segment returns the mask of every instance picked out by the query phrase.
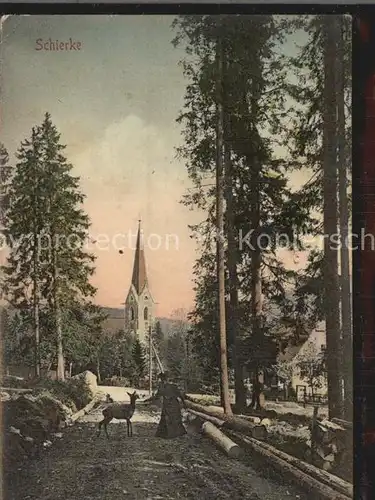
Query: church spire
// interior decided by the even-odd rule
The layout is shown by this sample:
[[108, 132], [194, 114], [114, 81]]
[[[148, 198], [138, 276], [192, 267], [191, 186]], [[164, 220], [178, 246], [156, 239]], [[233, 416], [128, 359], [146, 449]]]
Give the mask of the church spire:
[[133, 269], [132, 282], [135, 288], [138, 295], [141, 294], [142, 291], [147, 282], [147, 276], [146, 271], [145, 258], [143, 244], [143, 239], [141, 229], [141, 220], [139, 220], [138, 232], [136, 246], [135, 256]]

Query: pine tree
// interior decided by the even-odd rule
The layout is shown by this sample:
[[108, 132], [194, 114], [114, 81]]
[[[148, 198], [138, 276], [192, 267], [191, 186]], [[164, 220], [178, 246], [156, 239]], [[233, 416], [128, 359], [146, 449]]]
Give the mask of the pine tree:
[[141, 379], [145, 376], [147, 367], [145, 350], [142, 344], [138, 338], [137, 338], [134, 343], [132, 352], [133, 358], [133, 360], [136, 366], [137, 380], [138, 385], [140, 380]]
[[[6, 235], [11, 250], [5, 270], [6, 278], [5, 284], [8, 298], [15, 307], [23, 310], [28, 314], [33, 310], [35, 342], [36, 350], [39, 351], [40, 329], [40, 315], [44, 315], [46, 322], [43, 329], [44, 340], [48, 338], [52, 329], [58, 368], [58, 379], [64, 379], [64, 344], [69, 329], [64, 326], [67, 311], [74, 309], [79, 304], [89, 303], [95, 292], [95, 288], [90, 284], [89, 279], [93, 272], [94, 257], [83, 248], [89, 226], [88, 218], [81, 208], [84, 196], [79, 189], [79, 179], [71, 175], [72, 166], [63, 155], [64, 146], [60, 144], [60, 136], [47, 113], [41, 126], [33, 127], [31, 139], [22, 143], [17, 155], [18, 161], [10, 189], [10, 207], [6, 217]], [[36, 367], [40, 364], [39, 352], [36, 356]]]
[[25, 314], [28, 310], [33, 322], [34, 344], [34, 364], [36, 377], [40, 377], [40, 355], [39, 351], [40, 333], [39, 309], [40, 305], [40, 284], [42, 277], [42, 270], [40, 264], [40, 236], [43, 230], [43, 207], [42, 167], [40, 161], [42, 150], [40, 133], [37, 128], [32, 128], [31, 140], [27, 140], [22, 143], [17, 155], [18, 162], [9, 189], [9, 208], [5, 214], [5, 227], [4, 231], [10, 251], [4, 271], [4, 290], [14, 307], [21, 309]]
[[159, 357], [161, 360], [161, 362], [163, 362], [165, 349], [165, 336], [159, 320], [155, 322], [155, 327], [153, 335], [153, 340], [154, 346], [158, 353]]

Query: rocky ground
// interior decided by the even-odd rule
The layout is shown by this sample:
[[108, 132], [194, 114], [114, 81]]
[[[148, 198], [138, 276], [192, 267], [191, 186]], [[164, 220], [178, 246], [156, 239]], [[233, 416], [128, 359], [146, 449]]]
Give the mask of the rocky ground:
[[[194, 499], [199, 498], [218, 499], [285, 500], [295, 498], [307, 500], [310, 496], [298, 490], [297, 486], [286, 483], [286, 478], [278, 477], [263, 464], [256, 463], [256, 457], [248, 456], [243, 462], [228, 459], [194, 428], [189, 428], [186, 436], [173, 440], [162, 440], [154, 437], [159, 414], [156, 408], [151, 407], [140, 400], [133, 419], [133, 438], [126, 437], [126, 423], [115, 421], [109, 425], [110, 441], [103, 435], [96, 437], [96, 426], [101, 417], [101, 410], [97, 409], [83, 418], [75, 425], [64, 430], [63, 437], [55, 440], [51, 446], [16, 469], [5, 471], [4, 480], [4, 500], [94, 500], [143, 499], [147, 500], [166, 499]], [[124, 388], [100, 388], [119, 401], [128, 399]]]

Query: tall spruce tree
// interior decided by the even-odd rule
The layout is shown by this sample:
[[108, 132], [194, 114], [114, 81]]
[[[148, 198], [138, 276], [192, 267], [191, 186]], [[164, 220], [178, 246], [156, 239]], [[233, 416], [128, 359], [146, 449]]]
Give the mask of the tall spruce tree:
[[[72, 167], [63, 154], [65, 147], [60, 142], [60, 135], [47, 112], [41, 126], [34, 127], [30, 139], [23, 142], [17, 154], [18, 161], [10, 188], [10, 206], [7, 212], [5, 233], [10, 247], [10, 254], [5, 270], [5, 287], [8, 298], [15, 307], [22, 310], [26, 316], [32, 316], [34, 320], [33, 328], [35, 340], [35, 363], [38, 372], [40, 364], [40, 355], [39, 350], [41, 327], [43, 340], [50, 341], [52, 330], [58, 379], [64, 379], [64, 345], [71, 330], [64, 324], [68, 316], [67, 312], [90, 303], [95, 291], [89, 280], [94, 270], [93, 265], [94, 257], [85, 250], [84, 245], [90, 223], [88, 217], [81, 208], [84, 197], [79, 188], [79, 179], [72, 175]], [[40, 321], [42, 312], [46, 323], [42, 326]]]

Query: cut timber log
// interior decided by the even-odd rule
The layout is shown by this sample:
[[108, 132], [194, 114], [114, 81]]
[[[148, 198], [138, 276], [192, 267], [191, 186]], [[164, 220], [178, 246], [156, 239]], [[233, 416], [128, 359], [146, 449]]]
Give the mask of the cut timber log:
[[193, 410], [189, 410], [189, 413], [206, 421], [208, 421], [217, 426], [217, 427], [221, 427], [223, 426], [225, 422], [224, 421], [206, 414]]
[[344, 456], [343, 452], [347, 449], [352, 447], [351, 443], [352, 435], [352, 430], [346, 429], [335, 421], [321, 420], [322, 421], [317, 421], [314, 427], [314, 445], [311, 450], [310, 457], [313, 461], [314, 464], [327, 470], [330, 470], [334, 464], [340, 464], [342, 461]]
[[[261, 424], [261, 420], [262, 421], [260, 417], [251, 416], [245, 415], [240, 415], [242, 416], [239, 418], [243, 418], [243, 419], [251, 422], [255, 424]], [[265, 425], [267, 424], [263, 424], [261, 425]]]
[[[275, 447], [263, 442], [257, 442], [258, 445], [289, 463], [323, 483], [350, 497], [353, 497], [353, 485], [336, 476], [304, 462], [301, 460], [275, 448]], [[240, 440], [241, 440], [242, 436], [234, 432], [229, 433]]]
[[276, 468], [283, 473], [288, 474], [292, 477], [305, 488], [318, 495], [320, 500], [348, 500], [353, 498], [353, 487], [348, 483], [324, 471], [318, 469], [295, 458], [290, 456], [263, 442], [260, 442], [254, 439], [243, 436], [237, 432], [229, 431], [229, 435], [235, 437], [243, 446], [260, 455]]
[[251, 422], [242, 418], [235, 416], [229, 416], [224, 413], [217, 411], [209, 411], [206, 407], [193, 403], [189, 401], [185, 401], [185, 406], [190, 410], [194, 410], [200, 413], [214, 417], [225, 422], [222, 427], [230, 429], [247, 434], [256, 439], [265, 439], [267, 435], [267, 431], [266, 427], [262, 425], [258, 425]]
[[210, 422], [206, 421], [202, 427], [202, 432], [210, 438], [231, 458], [240, 458], [242, 451], [238, 444], [235, 443]]
[[82, 417], [86, 414], [90, 412], [93, 408], [99, 401], [97, 397], [93, 397], [95, 398], [89, 403], [85, 407], [74, 414], [72, 415], [70, 420], [73, 422], [77, 421], [78, 419]]

